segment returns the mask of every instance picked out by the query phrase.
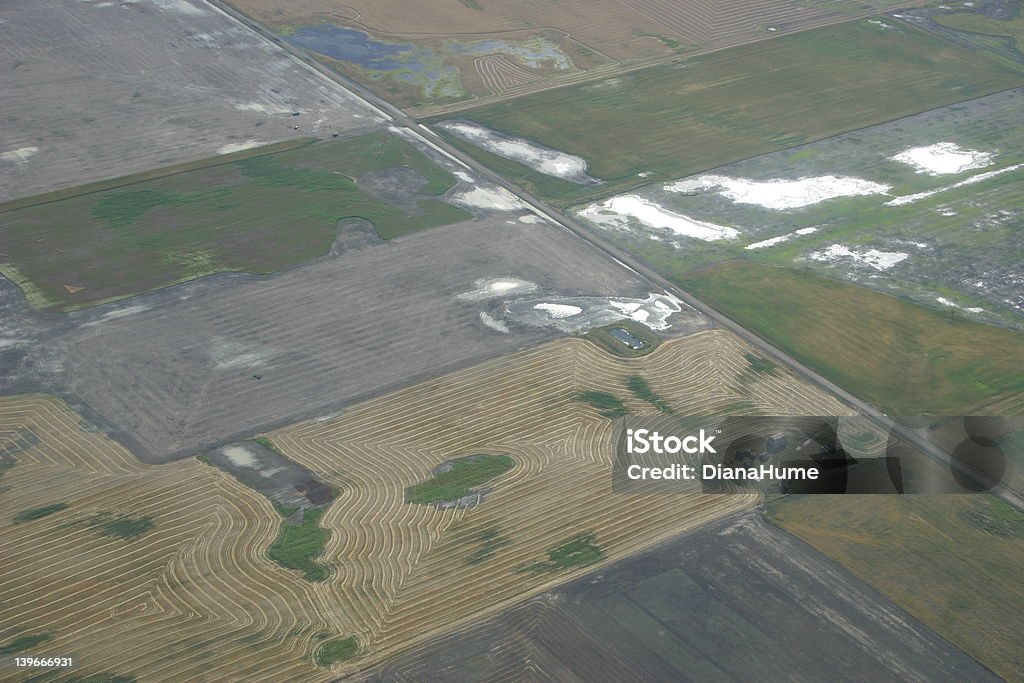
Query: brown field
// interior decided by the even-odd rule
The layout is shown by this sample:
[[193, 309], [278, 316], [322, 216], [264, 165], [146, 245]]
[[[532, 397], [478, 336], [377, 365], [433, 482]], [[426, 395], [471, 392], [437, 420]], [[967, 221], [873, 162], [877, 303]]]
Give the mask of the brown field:
[[[784, 373], [752, 376], [744, 354], [750, 350], [732, 335], [716, 329], [665, 343], [644, 358], [615, 358], [581, 339], [565, 339], [495, 360], [355, 406], [333, 420], [303, 422], [268, 435], [283, 452], [341, 490], [321, 521], [332, 533], [321, 560], [332, 572], [327, 582], [310, 584], [264, 557], [281, 521], [269, 503], [222, 472], [192, 460], [157, 466], [142, 466], [120, 446], [88, 430], [64, 404], [43, 395], [0, 400], [0, 445], [18, 462], [4, 473], [0, 493], [0, 645], [19, 634], [52, 633], [45, 650], [79, 653], [85, 673], [110, 672], [135, 676], [140, 680], [319, 679], [311, 658], [319, 635], [356, 636], [361, 655], [344, 670], [365, 666], [444, 629], [477, 618], [586, 572], [586, 568], [524, 573], [515, 570], [546, 558], [545, 552], [581, 532], [594, 533], [605, 562], [617, 560], [688, 529], [756, 503], [756, 495], [615, 495], [611, 494], [612, 422], [573, 397], [581, 390], [601, 390], [617, 395], [634, 414], [657, 410], [628, 393], [626, 378], [639, 373], [680, 414], [736, 410], [812, 414], [846, 412], [841, 404]], [[405, 487], [429, 479], [429, 471], [447, 459], [477, 453], [508, 454], [517, 466], [491, 483], [485, 501], [471, 508], [442, 508], [404, 503]], [[109, 511], [150, 517], [154, 528], [131, 540], [101, 536], [87, 524], [94, 514]], [[70, 507], [38, 520], [13, 524], [16, 513], [63, 501]], [[490, 538], [493, 552], [480, 554]]]
[[[444, 51], [444, 40], [470, 41], [492, 38], [520, 41], [539, 35], [556, 42], [575, 66], [570, 72], [544, 73], [497, 54], [471, 60], [449, 57], [450, 63], [461, 71], [461, 84], [465, 94], [454, 99], [484, 102], [583, 79], [611, 76], [623, 68], [665, 61], [678, 55], [736, 45], [838, 21], [884, 8], [860, 6], [841, 12], [822, 4], [811, 5], [793, 0], [760, 0], [753, 2], [706, 0], [557, 0], [541, 3], [530, 0], [434, 0], [418, 3], [415, 12], [408, 12], [408, 4], [392, 0], [300, 0], [284, 5], [274, 0], [227, 0], [230, 4], [286, 37], [297, 28], [325, 23], [366, 31], [378, 39], [410, 41], [418, 45]], [[429, 106], [430, 98], [424, 99], [393, 81], [381, 80], [371, 73], [348, 68], [346, 63], [326, 60], [402, 106]], [[900, 4], [885, 1], [886, 8]]]

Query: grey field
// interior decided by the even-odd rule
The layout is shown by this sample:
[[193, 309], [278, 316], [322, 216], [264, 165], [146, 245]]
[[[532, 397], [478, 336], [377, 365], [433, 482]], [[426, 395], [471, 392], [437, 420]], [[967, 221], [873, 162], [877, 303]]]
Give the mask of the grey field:
[[63, 396], [91, 419], [107, 427], [142, 459], [152, 461], [194, 455], [198, 450], [331, 410], [366, 397], [558, 336], [554, 329], [511, 324], [507, 335], [482, 324], [480, 312], [499, 314], [500, 300], [463, 301], [456, 295], [474, 289], [476, 279], [510, 276], [537, 284], [533, 294], [646, 296], [649, 291], [637, 277], [570, 233], [546, 223], [520, 223], [504, 215], [442, 227], [385, 242], [357, 234], [339, 236], [337, 254], [273, 276], [221, 275], [65, 316], [33, 314], [22, 304], [8, 306], [14, 337], [0, 346], [0, 392], [51, 391]]
[[181, 0], [148, 0], [105, 2], [98, 0], [4, 0], [0, 8], [0, 201], [207, 157], [242, 146], [367, 127], [381, 124], [374, 111], [318, 74], [287, 57], [281, 49], [238, 25], [210, 5]]
[[521, 681], [701, 681], [999, 681], [997, 677], [847, 572], [788, 534], [766, 524], [755, 512], [710, 525], [543, 594], [486, 622], [438, 640], [417, 651], [383, 664], [364, 681]]

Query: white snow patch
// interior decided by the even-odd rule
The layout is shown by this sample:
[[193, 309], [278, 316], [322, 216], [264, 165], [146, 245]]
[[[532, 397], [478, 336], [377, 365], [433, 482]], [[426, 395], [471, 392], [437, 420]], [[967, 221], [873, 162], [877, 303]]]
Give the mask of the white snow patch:
[[982, 173], [971, 176], [959, 182], [932, 190], [897, 197], [885, 203], [888, 206], [899, 206], [914, 203], [918, 201], [950, 190], [983, 182], [992, 178], [1018, 169], [1024, 167], [1024, 163], [1022, 163], [987, 172]]
[[235, 467], [255, 468], [258, 463], [256, 456], [247, 449], [241, 446], [229, 446], [222, 449], [222, 453]]
[[38, 152], [38, 147], [31, 146], [24, 147], [0, 153], [0, 160], [9, 162], [22, 163]]
[[262, 142], [255, 140], [247, 140], [249, 141], [238, 143], [229, 143], [222, 146], [217, 150], [217, 154], [228, 154], [245, 150], [257, 147], [263, 144]]
[[460, 300], [473, 301], [484, 300], [514, 294], [523, 294], [531, 292], [537, 289], [537, 284], [516, 278], [502, 278], [500, 279], [479, 279], [474, 282], [476, 289], [462, 293], [455, 297]]
[[483, 149], [503, 157], [522, 163], [545, 175], [573, 180], [587, 174], [587, 164], [585, 160], [577, 156], [542, 147], [524, 139], [502, 135], [486, 127], [466, 122], [446, 122], [438, 125], [442, 128], [476, 144]]
[[620, 195], [598, 203], [592, 204], [579, 212], [579, 215], [599, 225], [609, 225], [622, 229], [630, 230], [629, 219], [633, 218], [651, 228], [670, 231], [679, 235], [709, 241], [737, 238], [741, 232], [736, 229], [694, 219], [665, 209], [656, 203], [636, 195]]
[[535, 224], [542, 223], [544, 219], [536, 214], [526, 214], [518, 218], [518, 223], [531, 224]]
[[474, 182], [474, 178], [469, 174], [463, 171], [457, 171], [453, 171], [453, 175], [460, 180], [464, 182]]
[[704, 175], [691, 179], [686, 179], [664, 186], [665, 190], [673, 192], [691, 192], [699, 190], [718, 190], [718, 193], [736, 203], [757, 205], [766, 208], [779, 210], [804, 207], [836, 198], [886, 193], [891, 186], [854, 177], [829, 175], [801, 178], [792, 180], [778, 179], [759, 181], [716, 175]]
[[892, 160], [907, 164], [915, 168], [918, 173], [926, 173], [933, 176], [939, 175], [960, 173], [969, 170], [986, 167], [992, 163], [993, 153], [971, 150], [964, 150], [955, 143], [949, 142], [940, 142], [932, 145], [910, 148], [891, 157]]
[[473, 208], [490, 209], [498, 211], [516, 211], [524, 209], [528, 206], [515, 196], [503, 188], [495, 186], [493, 187], [478, 187], [452, 195], [450, 199], [459, 204]]
[[507, 334], [509, 333], [509, 329], [507, 325], [504, 321], [498, 320], [486, 312], [480, 311], [479, 316], [482, 323], [487, 327], [501, 333]]
[[810, 258], [815, 261], [832, 262], [843, 260], [852, 260], [860, 264], [866, 265], [878, 271], [886, 270], [908, 258], [909, 254], [902, 252], [888, 252], [872, 249], [861, 252], [854, 251], [843, 245], [833, 244], [827, 248], [810, 254]]
[[789, 233], [747, 245], [745, 249], [749, 250], [758, 249], [769, 247], [789, 240], [796, 236], [811, 234], [817, 231], [818, 227], [809, 227], [799, 229]]
[[580, 307], [572, 305], [549, 303], [539, 303], [533, 306], [534, 310], [541, 310], [546, 312], [551, 318], [558, 319], [571, 317], [582, 313], [583, 309]]

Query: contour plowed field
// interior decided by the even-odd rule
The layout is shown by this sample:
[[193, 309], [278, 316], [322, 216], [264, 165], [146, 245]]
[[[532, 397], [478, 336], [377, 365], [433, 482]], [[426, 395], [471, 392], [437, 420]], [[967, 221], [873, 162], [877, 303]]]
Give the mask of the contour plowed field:
[[[267, 500], [211, 467], [192, 460], [156, 467], [143, 465], [118, 444], [87, 430], [63, 402], [48, 396], [0, 398], [0, 451], [17, 462], [4, 473], [0, 490], [0, 644], [18, 637], [49, 634], [52, 639], [19, 654], [36, 656], [76, 654], [80, 659], [79, 675], [106, 673], [135, 676], [139, 680], [316, 680], [322, 676], [310, 660], [315, 633], [330, 629], [325, 612], [308, 584], [267, 560], [264, 553], [277, 534], [279, 519]], [[89, 522], [100, 512], [150, 519], [153, 528], [131, 539], [104, 535]], [[37, 520], [13, 523], [16, 513], [64, 502], [68, 508]]]
[[[773, 375], [751, 372], [742, 341], [717, 329], [665, 343], [647, 357], [614, 358], [583, 339], [565, 339], [488, 362], [353, 407], [339, 417], [294, 425], [270, 434], [277, 447], [341, 491], [320, 522], [332, 532], [321, 561], [331, 573], [326, 582], [310, 583], [266, 559], [282, 521], [269, 502], [217, 469], [191, 460], [156, 466], [141, 465], [124, 448], [88, 428], [59, 400], [42, 395], [0, 399], [0, 452], [12, 465], [3, 472], [0, 510], [0, 646], [24, 636], [51, 635], [30, 654], [77, 653], [85, 674], [104, 672], [135, 676], [139, 680], [316, 680], [328, 671], [314, 666], [312, 653], [322, 638], [356, 636], [361, 654], [343, 670], [361, 668], [461, 623], [487, 615], [587, 571], [596, 562], [617, 560], [683, 531], [756, 503], [755, 494], [624, 495], [611, 493], [612, 421], [576, 398], [580, 391], [604, 391], [619, 397], [634, 415], [657, 411], [625, 388], [629, 376], [646, 376], [652, 389], [680, 415], [733, 411], [842, 415], [844, 407], [779, 370]], [[448, 459], [478, 453], [508, 454], [516, 461], [514, 468], [488, 483], [483, 501], [467, 509], [405, 503], [405, 487], [428, 480], [432, 469]], [[537, 570], [551, 550], [583, 533], [591, 535], [600, 555], [585, 565]], [[113, 535], [106, 521], [126, 516], [152, 525], [129, 539]], [[15, 522], [15, 516], [62, 502], [68, 507], [28, 521]]]
[[[628, 359], [611, 357], [584, 340], [567, 339], [470, 368], [361, 405], [333, 420], [305, 422], [270, 435], [281, 450], [339, 487], [342, 493], [322, 521], [334, 533], [323, 560], [336, 569], [329, 588], [364, 647], [381, 656], [455, 623], [480, 616], [508, 601], [538, 592], [573, 575], [571, 571], [533, 573], [516, 570], [545, 559], [547, 551], [579, 533], [593, 532], [606, 559], [617, 559], [681, 531], [752, 504], [754, 496], [689, 494], [641, 496], [611, 492], [612, 422], [574, 397], [582, 390], [601, 390], [620, 397], [633, 414], [656, 412], [652, 405], [633, 399], [626, 387], [628, 377], [639, 373], [680, 414], [709, 414], [743, 405], [772, 414], [845, 413], [843, 406], [787, 375], [753, 377], [744, 354], [750, 350], [726, 331], [710, 331], [667, 343], [647, 357]], [[444, 508], [404, 503], [404, 488], [430, 478], [430, 471], [445, 460], [477, 453], [509, 454], [517, 466], [490, 484], [493, 489], [476, 508]]]

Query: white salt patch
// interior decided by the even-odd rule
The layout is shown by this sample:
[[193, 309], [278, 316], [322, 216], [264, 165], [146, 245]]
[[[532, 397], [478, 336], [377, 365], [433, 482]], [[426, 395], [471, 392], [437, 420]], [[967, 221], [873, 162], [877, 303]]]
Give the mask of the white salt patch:
[[757, 205], [766, 208], [778, 210], [805, 207], [835, 198], [886, 193], [891, 186], [853, 177], [828, 175], [788, 180], [780, 179], [759, 181], [716, 175], [704, 175], [696, 178], [682, 180], [663, 187], [669, 192], [693, 192], [699, 190], [714, 190], [736, 203]]
[[937, 297], [936, 300], [940, 304], [973, 313], [979, 313], [984, 312], [984, 309], [979, 307], [964, 307], [954, 302], [943, 297]]
[[505, 189], [498, 187], [477, 187], [473, 189], [457, 193], [450, 197], [451, 201], [473, 208], [490, 209], [498, 211], [517, 211], [527, 208], [526, 204]]
[[222, 453], [235, 467], [254, 468], [258, 463], [258, 459], [247, 449], [241, 446], [229, 446], [222, 449]]
[[28, 158], [38, 152], [38, 147], [28, 146], [0, 153], [0, 160], [19, 163], [27, 161]]
[[208, 12], [184, 0], [148, 0], [153, 4], [162, 9], [182, 14], [193, 16], [205, 16]]
[[286, 467], [276, 467], [266, 470], [260, 471], [260, 475], [266, 478], [271, 478], [275, 475], [280, 472], [285, 471]]
[[501, 279], [479, 279], [474, 282], [476, 289], [462, 293], [455, 297], [460, 300], [473, 301], [484, 300], [514, 294], [525, 294], [538, 289], [536, 284], [516, 278], [503, 278]]
[[479, 316], [482, 323], [489, 328], [502, 333], [507, 334], [509, 333], [509, 329], [507, 325], [504, 321], [498, 320], [486, 312], [480, 311]]
[[792, 233], [791, 233], [771, 238], [765, 240], [750, 244], [745, 247], [746, 250], [752, 250], [770, 247], [780, 243], [788, 241], [792, 237]]
[[862, 252], [856, 252], [843, 245], [833, 244], [826, 249], [811, 253], [810, 258], [817, 261], [832, 262], [843, 260], [852, 260], [880, 271], [886, 270], [908, 258], [909, 254], [902, 252], [888, 252], [872, 249]]
[[240, 143], [228, 143], [217, 149], [217, 154], [227, 154], [241, 151], [257, 147], [264, 143], [256, 140], [250, 140]]
[[586, 175], [587, 167], [586, 161], [579, 157], [539, 146], [525, 139], [505, 136], [483, 126], [462, 122], [444, 122], [439, 126], [495, 154], [524, 164], [543, 174], [566, 179], [577, 179]]
[[577, 315], [584, 310], [577, 306], [563, 304], [545, 303], [540, 303], [533, 306], [534, 310], [541, 310], [547, 312], [550, 317], [557, 319], [565, 318]]
[[954, 174], [987, 166], [992, 163], [993, 154], [974, 150], [964, 150], [955, 143], [947, 142], [941, 142], [932, 145], [912, 148], [890, 157], [892, 160], [907, 164], [915, 168], [918, 173], [925, 173], [932, 175]]
[[985, 181], [1003, 174], [1014, 171], [1020, 168], [1024, 167], [1024, 164], [1017, 164], [1007, 167], [974, 175], [956, 183], [938, 188], [934, 190], [926, 191], [909, 195], [899, 196], [885, 203], [888, 206], [899, 206], [914, 203], [920, 200], [936, 195], [940, 193]]
[[123, 318], [143, 312], [149, 309], [150, 305], [135, 304], [103, 314], [99, 319], [91, 322], [84, 323], [81, 327], [90, 327], [99, 325], [108, 322]]
[[769, 247], [789, 240], [796, 236], [811, 234], [817, 231], [818, 227], [808, 227], [796, 230], [796, 231], [747, 245], [744, 249], [751, 250]]
[[279, 114], [292, 113], [293, 109], [256, 102], [249, 102], [247, 103], [236, 103], [234, 106], [235, 109], [241, 111], [253, 111], [266, 114]]
[[581, 216], [599, 225], [606, 224], [623, 229], [629, 229], [629, 217], [651, 228], [667, 230], [679, 235], [709, 241], [737, 238], [741, 232], [733, 228], [697, 220], [665, 209], [656, 203], [636, 195], [620, 195], [598, 203], [592, 204], [579, 212]]

